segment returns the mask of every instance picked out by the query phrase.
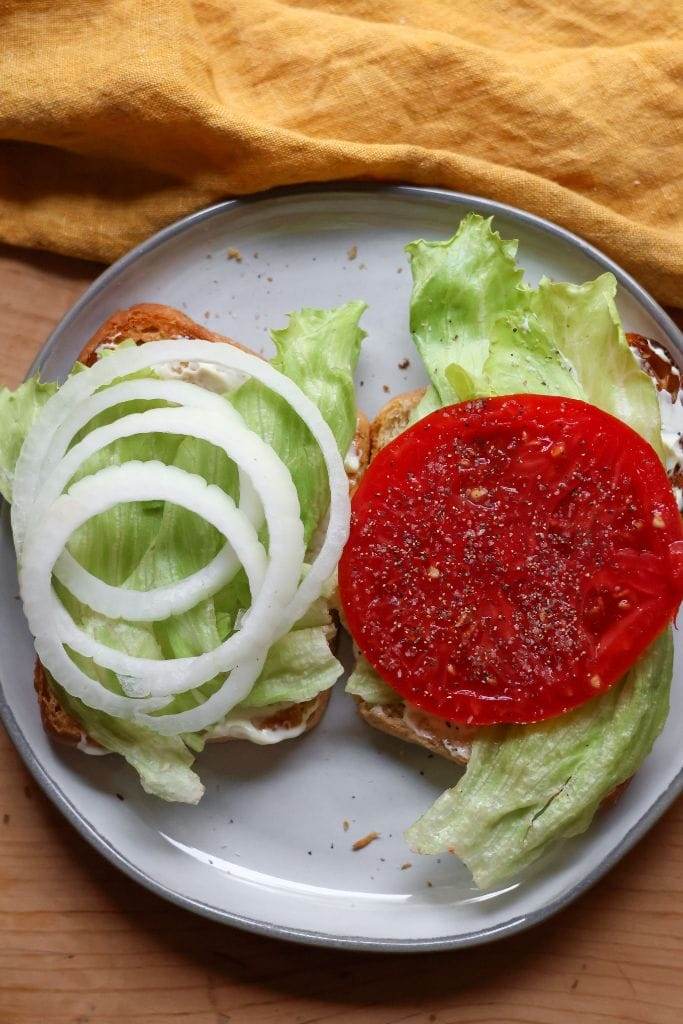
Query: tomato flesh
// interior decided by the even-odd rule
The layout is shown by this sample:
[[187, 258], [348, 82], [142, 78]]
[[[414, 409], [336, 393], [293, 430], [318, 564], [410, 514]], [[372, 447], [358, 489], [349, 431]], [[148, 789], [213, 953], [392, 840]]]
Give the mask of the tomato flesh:
[[625, 424], [588, 403], [550, 396], [520, 395], [471, 401], [439, 410], [401, 434], [374, 458], [353, 499], [350, 537], [341, 560], [339, 573], [342, 604], [352, 636], [372, 666], [405, 699], [428, 713], [465, 724], [526, 723], [560, 715], [616, 683], [673, 617], [683, 596], [683, 528], [667, 476], [653, 448]]

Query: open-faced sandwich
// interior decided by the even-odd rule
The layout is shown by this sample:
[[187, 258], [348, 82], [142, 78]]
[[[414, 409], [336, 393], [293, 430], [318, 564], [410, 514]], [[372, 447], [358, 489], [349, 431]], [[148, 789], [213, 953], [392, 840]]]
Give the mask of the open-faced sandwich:
[[271, 363], [163, 305], [143, 304], [113, 315], [87, 344], [67, 381], [60, 386], [31, 379], [14, 392], [0, 390], [0, 493], [10, 502], [21, 596], [37, 650], [35, 685], [45, 728], [57, 738], [92, 753], [118, 752], [134, 767], [145, 790], [164, 799], [195, 803], [204, 791], [191, 762], [207, 741], [241, 738], [265, 745], [301, 735], [320, 720], [332, 685], [342, 671], [331, 648], [336, 629], [329, 610], [329, 583], [348, 533], [349, 493], [367, 462], [368, 424], [356, 411], [353, 378], [363, 332], [358, 326], [362, 302], [327, 310], [305, 309], [291, 316], [288, 327], [272, 332], [278, 353]]
[[581, 286], [544, 280], [530, 289], [515, 261], [516, 242], [501, 239], [489, 222], [470, 214], [447, 242], [415, 242], [408, 247], [414, 280], [410, 320], [413, 338], [431, 381], [429, 388], [390, 401], [371, 426], [371, 463], [353, 499], [351, 533], [339, 567], [342, 612], [360, 655], [348, 686], [368, 724], [466, 766], [465, 772], [407, 832], [408, 843], [421, 854], [455, 853], [467, 864], [480, 888], [497, 886], [517, 875], [557, 841], [585, 831], [599, 807], [638, 770], [665, 722], [672, 676], [672, 622], [683, 594], [683, 529], [672, 485], [680, 485], [680, 378], [663, 351], [639, 336], [625, 336], [615, 305], [616, 280], [609, 273]]

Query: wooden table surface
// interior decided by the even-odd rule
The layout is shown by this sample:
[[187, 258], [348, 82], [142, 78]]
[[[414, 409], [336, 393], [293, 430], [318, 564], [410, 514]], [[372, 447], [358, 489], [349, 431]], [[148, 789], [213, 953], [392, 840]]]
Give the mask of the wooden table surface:
[[[460, 952], [403, 956], [342, 953], [296, 946], [243, 933], [197, 918], [158, 899], [117, 872], [71, 829], [33, 783], [0, 726], [0, 1024], [333, 1024], [466, 1024], [679, 1024], [683, 1019], [683, 801], [672, 808], [641, 843], [595, 889], [552, 920], [527, 933], [482, 948]], [[53, 326], [101, 268], [88, 263], [0, 248], [0, 383], [16, 385]]]

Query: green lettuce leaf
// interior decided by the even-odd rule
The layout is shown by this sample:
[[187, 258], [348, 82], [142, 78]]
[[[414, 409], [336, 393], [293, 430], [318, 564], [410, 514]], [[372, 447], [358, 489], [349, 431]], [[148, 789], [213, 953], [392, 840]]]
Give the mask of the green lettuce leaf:
[[414, 280], [410, 320], [413, 340], [423, 360], [432, 384], [413, 415], [413, 421], [441, 406], [474, 398], [516, 393], [545, 393], [583, 399], [622, 419], [645, 438], [662, 458], [660, 413], [654, 382], [641, 368], [625, 338], [615, 302], [616, 279], [608, 273], [582, 285], [562, 284], [543, 278], [536, 290], [524, 285], [522, 270], [515, 264], [516, 241], [503, 241], [488, 221], [472, 213], [463, 219], [454, 237], [440, 242], [415, 241], [408, 246]]
[[269, 651], [262, 673], [248, 696], [238, 707], [260, 709], [272, 704], [285, 703], [300, 703], [310, 700], [331, 687], [343, 671], [341, 666], [332, 653], [329, 643], [329, 633], [323, 626], [293, 630], [274, 644]]
[[[583, 285], [559, 284], [543, 279], [536, 290], [527, 288], [515, 263], [516, 243], [502, 241], [489, 222], [473, 214], [463, 219], [455, 236], [444, 242], [416, 242], [409, 246], [414, 278], [411, 321], [414, 340], [432, 382], [412, 419], [455, 401], [520, 392], [556, 394], [583, 399], [622, 419], [649, 441], [661, 457], [661, 423], [655, 388], [627, 345], [615, 304], [616, 282], [610, 273]], [[436, 853], [451, 849], [461, 856], [482, 888], [502, 883], [522, 871], [558, 840], [584, 832], [603, 799], [642, 764], [666, 719], [672, 674], [671, 636], [669, 630], [653, 644], [620, 684], [575, 711], [535, 725], [480, 730], [473, 740], [471, 758], [464, 776], [406, 834], [416, 852]], [[362, 666], [350, 692], [373, 692]]]
[[581, 390], [580, 397], [624, 421], [645, 438], [663, 459], [660, 412], [655, 386], [650, 376], [643, 371], [626, 340], [615, 302], [617, 284], [613, 274], [605, 273], [595, 280], [581, 285], [556, 283], [542, 278], [537, 290], [529, 292], [529, 304], [541, 330], [552, 340], [568, 364]]
[[332, 309], [319, 309], [305, 308], [290, 316], [288, 327], [271, 332], [278, 352], [271, 365], [295, 382], [320, 411], [334, 434], [340, 453], [345, 454], [355, 434], [357, 413], [353, 375], [360, 353], [360, 345], [366, 334], [357, 324], [366, 307], [365, 302], [353, 301]]
[[[420, 400], [411, 413], [409, 419], [409, 426], [442, 407], [438, 393], [434, 386], [429, 386]], [[470, 396], [473, 389], [471, 376], [465, 370], [460, 379], [465, 382], [463, 392]], [[456, 364], [449, 364], [443, 371], [450, 370], [452, 386], [456, 387], [460, 376], [457, 372]], [[455, 401], [470, 400], [458, 397]]]
[[[586, 400], [586, 396], [571, 370], [534, 315], [530, 313], [515, 313], [500, 318], [491, 325], [488, 356], [484, 364], [481, 382], [472, 381], [472, 397], [521, 393], [549, 394]], [[446, 373], [450, 378], [460, 364], [454, 363], [447, 366]]]
[[345, 688], [346, 692], [359, 697], [368, 704], [372, 705], [381, 704], [403, 703], [403, 698], [386, 683], [381, 678], [375, 671], [363, 655], [359, 654], [353, 672], [349, 678]]
[[465, 399], [446, 375], [446, 367], [455, 361], [473, 382], [480, 382], [488, 355], [491, 329], [502, 313], [511, 314], [524, 308], [523, 272], [516, 264], [517, 241], [504, 240], [491, 229], [489, 221], [471, 213], [462, 220], [455, 235], [449, 240], [433, 242], [416, 241], [407, 246], [413, 277], [413, 289], [410, 312], [410, 325], [416, 347], [423, 361], [441, 406]]
[[405, 835], [415, 852], [433, 854], [452, 850], [467, 864], [478, 887], [488, 888], [507, 881], [542, 855], [552, 843], [584, 832], [606, 795], [633, 775], [649, 752], [666, 719], [669, 706], [669, 685], [673, 662], [672, 630], [667, 629], [651, 646], [621, 682], [605, 694], [560, 717], [527, 726], [491, 727], [473, 742], [471, 758], [463, 779], [452, 789], [445, 792]]
[[41, 408], [58, 388], [55, 383], [43, 383], [36, 377], [28, 380], [15, 390], [0, 388], [0, 495], [10, 503], [12, 499], [12, 488], [15, 466], [26, 435]]
[[147, 729], [94, 710], [72, 697], [56, 684], [51, 681], [62, 707], [80, 723], [87, 735], [107, 750], [121, 755], [138, 774], [143, 789], [149, 794], [168, 801], [196, 804], [204, 794], [204, 788], [199, 778], [192, 769], [193, 755], [181, 738], [161, 736]]
[[[335, 437], [340, 453], [345, 456], [356, 431], [356, 408], [353, 376], [364, 334], [357, 323], [366, 305], [361, 302], [351, 302], [332, 310], [306, 309], [291, 315], [287, 328], [271, 332], [278, 352], [272, 364], [293, 380], [318, 407]], [[299, 495], [306, 542], [310, 540], [329, 503], [327, 476], [322, 456], [305, 425], [285, 401], [252, 379], [244, 384], [232, 397], [233, 404], [249, 426], [270, 444], [289, 469]]]

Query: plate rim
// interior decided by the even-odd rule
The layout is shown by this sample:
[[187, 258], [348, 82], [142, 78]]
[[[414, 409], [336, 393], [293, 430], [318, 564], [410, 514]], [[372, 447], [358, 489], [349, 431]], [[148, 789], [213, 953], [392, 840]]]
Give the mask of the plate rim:
[[635, 278], [601, 250], [573, 232], [547, 219], [512, 205], [457, 191], [425, 186], [394, 184], [378, 182], [340, 181], [283, 186], [260, 192], [219, 201], [182, 217], [156, 232], [125, 253], [104, 270], [69, 309], [48, 336], [46, 341], [27, 371], [27, 377], [39, 370], [61, 335], [86, 305], [116, 277], [138, 259], [172, 238], [190, 228], [222, 213], [276, 199], [302, 195], [352, 193], [368, 193], [432, 199], [445, 205], [469, 205], [477, 212], [494, 216], [502, 214], [568, 243], [603, 266], [604, 270], [613, 273], [620, 284], [636, 298], [659, 325], [676, 350], [683, 358], [683, 333], [663, 308]]
[[[76, 831], [113, 865], [154, 894], [182, 908], [218, 922], [272, 938], [335, 949], [383, 952], [433, 952], [475, 946], [513, 935], [550, 918], [590, 889], [641, 839], [683, 791], [683, 769], [597, 867], [574, 886], [529, 914], [519, 914], [496, 926], [434, 939], [375, 939], [362, 936], [342, 936], [279, 925], [223, 910], [176, 892], [136, 866], [99, 833], [40, 764], [6, 700], [0, 678], [0, 716], [12, 742], [36, 782]], [[300, 195], [366, 193], [429, 200], [446, 205], [466, 205], [484, 215], [502, 215], [556, 238], [585, 254], [612, 274], [659, 325], [678, 360], [683, 360], [683, 334], [656, 300], [627, 272], [600, 250], [576, 234], [544, 218], [511, 205], [457, 191], [422, 186], [343, 181], [286, 186], [251, 195], [220, 201], [183, 217], [148, 237], [101, 272], [53, 329], [26, 375], [38, 372], [62, 336], [85, 306], [136, 260], [203, 221], [257, 203]]]

